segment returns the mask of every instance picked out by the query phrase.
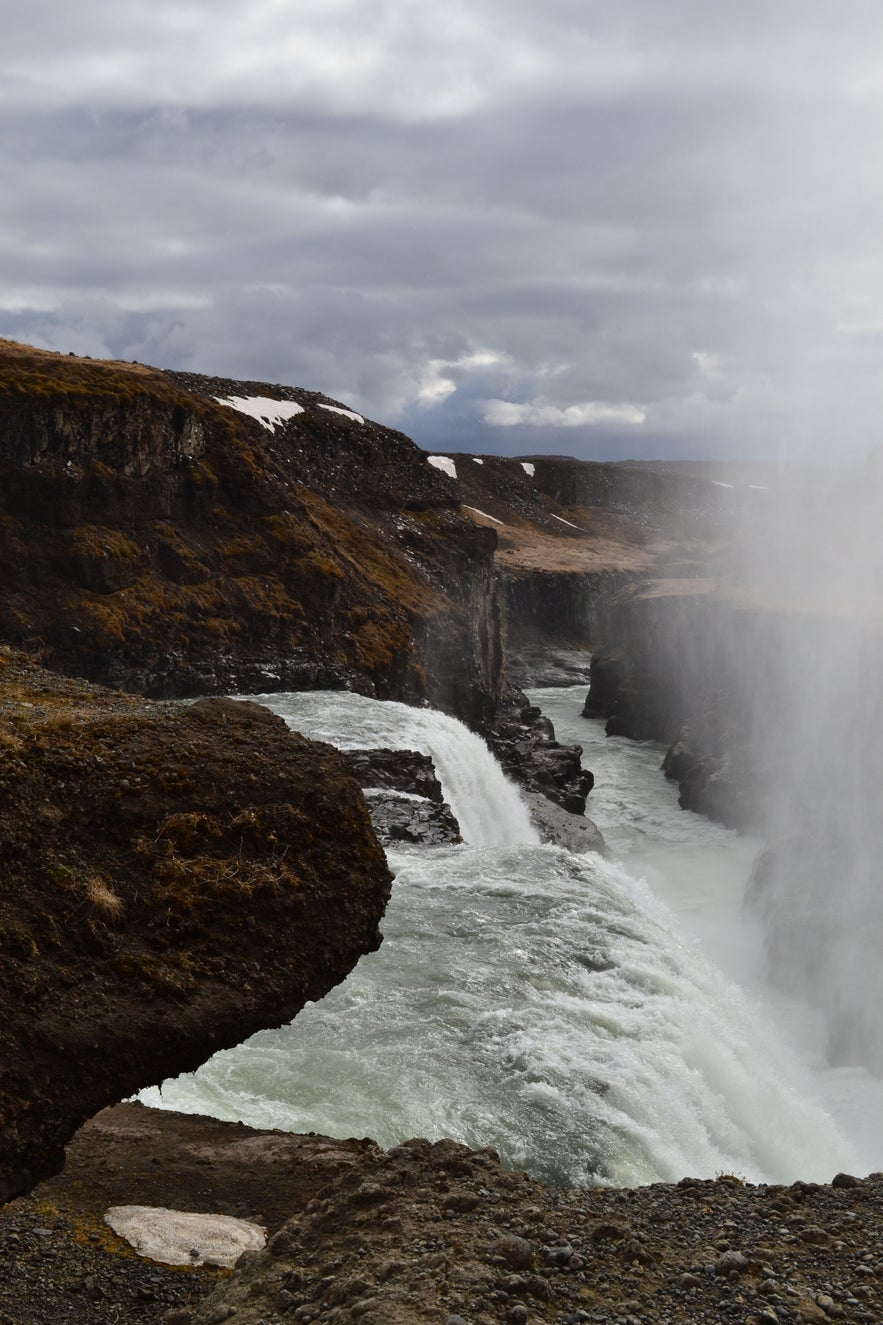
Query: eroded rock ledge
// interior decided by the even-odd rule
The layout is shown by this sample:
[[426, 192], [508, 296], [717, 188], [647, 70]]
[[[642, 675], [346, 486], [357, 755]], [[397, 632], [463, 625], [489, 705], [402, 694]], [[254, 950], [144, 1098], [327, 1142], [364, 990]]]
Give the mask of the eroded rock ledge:
[[195, 1068], [217, 1049], [236, 1044], [260, 1028], [289, 1021], [308, 1000], [318, 999], [345, 976], [363, 953], [376, 949], [391, 877], [357, 785], [337, 750], [291, 733], [281, 719], [252, 703], [212, 698], [189, 706], [151, 704], [48, 674], [10, 651], [0, 651], [0, 986], [4, 1014], [0, 1035], [0, 1200], [25, 1190], [62, 1165], [64, 1142], [94, 1112], [152, 1082]]

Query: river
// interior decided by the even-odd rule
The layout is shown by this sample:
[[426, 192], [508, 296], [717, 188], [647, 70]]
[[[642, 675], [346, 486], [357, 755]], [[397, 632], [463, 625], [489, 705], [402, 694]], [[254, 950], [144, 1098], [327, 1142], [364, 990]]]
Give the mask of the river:
[[659, 773], [660, 747], [604, 737], [603, 724], [580, 717], [586, 686], [532, 692], [563, 742], [579, 741], [597, 780], [588, 807], [610, 846], [610, 860], [539, 844], [516, 794], [481, 741], [447, 716], [340, 692], [257, 696], [302, 732], [346, 747], [383, 745], [428, 750], [467, 840], [462, 846], [389, 852], [396, 878], [380, 951], [364, 958], [345, 982], [283, 1029], [263, 1031], [236, 1049], [215, 1056], [196, 1073], [142, 1093], [146, 1103], [286, 1130], [372, 1137], [387, 1146], [412, 1136], [452, 1137], [472, 1146], [494, 1145], [506, 1163], [555, 1184], [633, 1184], [731, 1172], [753, 1181], [829, 1180], [839, 1169], [863, 1174], [883, 1166], [883, 1083], [859, 1069], [833, 1069], [825, 1062], [823, 1030], [810, 1012], [776, 994], [765, 982], [761, 933], [743, 914], [740, 898], [759, 844], [678, 808], [675, 788]]

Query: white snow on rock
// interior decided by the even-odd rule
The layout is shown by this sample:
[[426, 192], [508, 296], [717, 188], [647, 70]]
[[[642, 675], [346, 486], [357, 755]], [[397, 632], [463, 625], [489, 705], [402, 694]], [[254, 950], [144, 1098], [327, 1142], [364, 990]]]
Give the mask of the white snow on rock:
[[552, 513], [552, 518], [556, 519], [561, 523], [566, 525], [581, 532], [585, 532], [579, 528], [580, 527]]
[[427, 459], [430, 465], [448, 474], [452, 478], [456, 480], [457, 476], [455, 462], [448, 457], [433, 455], [429, 455]]
[[484, 462], [483, 459], [476, 457], [472, 457], [474, 463], [482, 466]]
[[530, 477], [534, 477], [535, 473], [535, 466], [529, 462], [521, 462], [521, 466], [525, 473]]
[[366, 797], [394, 797], [406, 801], [433, 804], [428, 797], [394, 788], [388, 787], [362, 787], [362, 794]]
[[275, 431], [276, 426], [297, 415], [305, 412], [302, 406], [293, 402], [258, 396], [248, 397], [231, 396], [226, 398], [213, 397], [221, 404], [237, 410], [255, 419], [271, 432]]
[[478, 515], [499, 525], [503, 526], [504, 522], [478, 509], [464, 504], [462, 509], [470, 511]]
[[336, 413], [360, 424], [364, 424], [365, 420], [361, 415], [353, 411], [337, 406], [320, 403], [319, 408]]
[[104, 1220], [117, 1235], [123, 1238], [142, 1256], [169, 1265], [192, 1265], [209, 1264], [232, 1267], [241, 1254], [248, 1250], [260, 1250], [266, 1245], [266, 1230], [260, 1225], [240, 1219], [216, 1214], [190, 1213], [149, 1206], [117, 1206], [106, 1210]]

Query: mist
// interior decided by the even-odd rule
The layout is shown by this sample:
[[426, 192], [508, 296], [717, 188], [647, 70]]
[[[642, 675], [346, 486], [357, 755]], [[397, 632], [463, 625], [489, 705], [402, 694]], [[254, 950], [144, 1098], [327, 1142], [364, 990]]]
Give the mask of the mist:
[[883, 816], [880, 811], [883, 777], [883, 485], [879, 456], [852, 470], [784, 472], [768, 490], [751, 492], [734, 510], [719, 582], [730, 609], [720, 617], [719, 657], [729, 676], [719, 724], [732, 783], [750, 786], [751, 815], [767, 844], [755, 867], [745, 902], [764, 922], [767, 970], [772, 983], [822, 1012], [826, 1028], [828, 1057], [833, 1064], [858, 1064], [883, 1073], [883, 964], [879, 961], [883, 931]]

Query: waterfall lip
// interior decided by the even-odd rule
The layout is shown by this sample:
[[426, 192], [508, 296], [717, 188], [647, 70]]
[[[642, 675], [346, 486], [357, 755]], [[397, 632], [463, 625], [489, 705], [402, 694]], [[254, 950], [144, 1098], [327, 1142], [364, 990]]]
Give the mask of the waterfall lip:
[[[253, 695], [246, 697], [273, 709], [295, 730], [302, 723], [304, 734], [350, 750], [383, 747], [405, 750], [418, 750], [431, 756], [447, 802], [459, 824], [464, 840], [473, 846], [505, 846], [513, 843], [538, 844], [541, 839], [518, 788], [508, 779], [484, 741], [457, 719], [432, 708], [416, 708], [394, 701], [378, 701], [348, 692], [318, 691]], [[362, 725], [356, 732], [356, 716]]]

